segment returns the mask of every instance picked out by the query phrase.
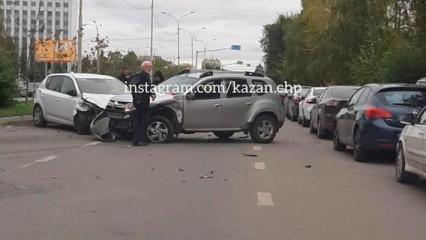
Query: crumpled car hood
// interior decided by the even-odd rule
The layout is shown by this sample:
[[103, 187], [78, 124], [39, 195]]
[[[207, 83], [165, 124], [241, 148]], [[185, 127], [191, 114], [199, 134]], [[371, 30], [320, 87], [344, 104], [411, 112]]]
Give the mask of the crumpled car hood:
[[105, 109], [107, 105], [111, 98], [115, 97], [117, 95], [113, 95], [95, 94], [83, 93], [82, 96], [83, 99], [89, 102], [94, 104], [103, 109]]

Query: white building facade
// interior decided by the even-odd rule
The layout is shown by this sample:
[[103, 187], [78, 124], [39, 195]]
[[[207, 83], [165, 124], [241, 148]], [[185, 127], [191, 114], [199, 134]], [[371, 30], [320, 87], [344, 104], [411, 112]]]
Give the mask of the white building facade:
[[72, 39], [77, 37], [77, 0], [1, 0], [2, 4], [0, 2], [0, 11], [3, 11], [5, 30], [8, 35], [12, 37], [14, 41], [19, 47], [19, 54], [20, 56], [25, 48], [27, 55], [32, 36], [35, 39]]

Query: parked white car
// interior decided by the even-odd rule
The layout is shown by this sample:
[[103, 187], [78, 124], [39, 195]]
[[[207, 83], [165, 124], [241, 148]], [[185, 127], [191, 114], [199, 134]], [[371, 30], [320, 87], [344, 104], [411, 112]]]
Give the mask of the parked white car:
[[299, 111], [298, 122], [304, 126], [302, 127], [308, 127], [309, 125], [311, 112], [317, 101], [317, 100], [326, 89], [325, 87], [315, 87], [313, 88], [312, 88], [308, 91], [299, 105]]
[[424, 108], [419, 115], [417, 109], [413, 114], [419, 117], [413, 117], [414, 120], [410, 123], [404, 123], [408, 125], [406, 125], [401, 134], [399, 142], [397, 148], [397, 158], [395, 166], [396, 171], [396, 178], [398, 182], [408, 182], [416, 176], [420, 176], [426, 179], [426, 108]]
[[92, 74], [77, 74], [71, 73], [69, 74], [54, 74], [50, 75], [45, 78], [36, 92], [34, 99], [33, 116], [34, 125], [38, 127], [44, 127], [48, 122], [72, 126], [76, 129], [78, 134], [86, 134], [90, 132], [90, 124], [97, 114], [103, 111], [112, 97], [123, 94], [127, 92], [127, 86], [117, 79], [109, 76]]

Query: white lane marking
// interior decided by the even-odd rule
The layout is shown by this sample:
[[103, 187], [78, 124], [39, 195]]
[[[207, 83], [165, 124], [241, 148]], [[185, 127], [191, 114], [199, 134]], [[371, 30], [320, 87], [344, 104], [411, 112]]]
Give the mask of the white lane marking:
[[255, 169], [260, 170], [266, 170], [266, 167], [264, 162], [256, 162], [254, 163], [255, 165]]
[[262, 150], [262, 146], [254, 146], [253, 149], [255, 151], [261, 151]]
[[274, 206], [274, 204], [272, 198], [272, 194], [268, 192], [258, 192], [257, 195], [258, 205], [261, 206], [265, 206], [270, 207]]
[[49, 156], [44, 158], [36, 160], [34, 161], [37, 163], [45, 163], [53, 160], [58, 158], [58, 156]]
[[25, 164], [18, 167], [19, 168], [27, 168], [35, 164], [35, 162], [33, 162], [31, 163]]
[[96, 141], [89, 143], [82, 146], [83, 147], [88, 147], [97, 145], [101, 143], [100, 141]]
[[17, 168], [27, 168], [34, 165], [38, 163], [45, 163], [53, 160], [59, 158], [59, 156], [50, 156], [40, 159], [36, 160], [33, 162], [22, 165]]

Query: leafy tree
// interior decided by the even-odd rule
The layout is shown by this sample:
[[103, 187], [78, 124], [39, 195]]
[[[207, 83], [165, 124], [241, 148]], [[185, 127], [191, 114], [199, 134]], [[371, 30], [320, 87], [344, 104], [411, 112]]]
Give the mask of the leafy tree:
[[15, 96], [17, 92], [16, 79], [18, 72], [17, 66], [19, 65], [17, 56], [16, 47], [11, 38], [7, 36], [4, 30], [2, 11], [0, 14], [0, 107], [8, 105], [12, 103]]

